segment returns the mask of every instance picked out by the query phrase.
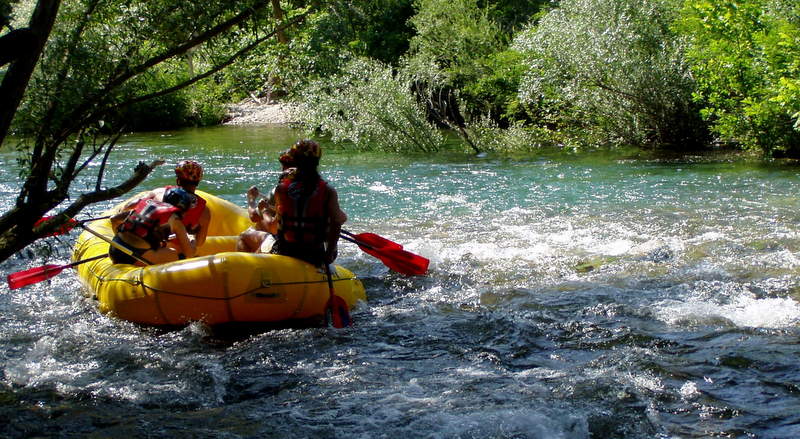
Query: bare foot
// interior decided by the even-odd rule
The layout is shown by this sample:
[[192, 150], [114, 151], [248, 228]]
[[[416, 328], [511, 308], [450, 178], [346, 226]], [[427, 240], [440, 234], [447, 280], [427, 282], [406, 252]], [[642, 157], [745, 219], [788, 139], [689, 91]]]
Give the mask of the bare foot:
[[256, 209], [256, 199], [259, 197], [260, 193], [256, 186], [251, 186], [248, 190], [246, 194], [247, 204], [250, 209]]
[[258, 203], [258, 210], [259, 214], [263, 214], [267, 210], [268, 206], [268, 200], [262, 197], [261, 197]]

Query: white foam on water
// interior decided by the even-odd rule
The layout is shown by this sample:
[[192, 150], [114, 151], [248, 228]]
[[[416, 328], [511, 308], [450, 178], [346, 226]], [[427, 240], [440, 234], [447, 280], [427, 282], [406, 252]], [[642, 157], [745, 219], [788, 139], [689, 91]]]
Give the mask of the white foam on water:
[[685, 400], [691, 400], [697, 398], [700, 394], [699, 390], [698, 392], [697, 384], [691, 381], [686, 381], [681, 387], [679, 391], [680, 395]]
[[687, 239], [687, 243], [695, 244], [700, 243], [722, 240], [726, 239], [726, 235], [724, 233], [717, 231], [710, 231], [701, 234], [697, 236]]
[[446, 260], [459, 260], [468, 255], [484, 263], [495, 263], [500, 261], [519, 260], [534, 261], [549, 253], [551, 249], [545, 245], [541, 245], [531, 248], [527, 248], [508, 246], [503, 246], [497, 243], [477, 242], [470, 242], [454, 246], [447, 249], [442, 249], [441, 256]]
[[536, 213], [537, 210], [525, 207], [519, 206], [515, 206], [500, 213], [497, 217], [492, 220], [492, 224], [497, 225], [507, 225], [508, 222], [514, 218], [518, 218], [521, 217], [525, 218]]
[[506, 408], [482, 408], [470, 413], [457, 413], [446, 411], [438, 415], [434, 415], [436, 424], [441, 426], [439, 435], [428, 437], [505, 437], [539, 439], [578, 439], [590, 437], [587, 419], [570, 411], [546, 410]]
[[655, 393], [662, 393], [665, 389], [663, 381], [658, 377], [648, 372], [643, 372], [634, 374], [632, 372], [628, 377], [632, 385], [639, 389], [643, 389]]
[[644, 255], [659, 249], [666, 248], [673, 252], [678, 253], [682, 252], [685, 248], [683, 241], [679, 238], [675, 237], [661, 236], [656, 236], [652, 237], [649, 237], [643, 242], [636, 244], [631, 248], [630, 253], [634, 255]]
[[458, 194], [456, 195], [441, 195], [437, 196], [435, 200], [434, 205], [444, 204], [444, 203], [460, 205], [470, 205], [467, 196], [463, 194]]
[[393, 189], [390, 187], [381, 182], [373, 182], [368, 188], [370, 191], [384, 193], [392, 193]]
[[634, 246], [635, 245], [633, 241], [625, 239], [616, 239], [611, 241], [597, 246], [592, 249], [594, 251], [605, 255], [614, 256], [618, 256], [629, 253]]
[[[51, 388], [63, 395], [90, 394], [96, 397], [107, 397], [137, 403], [173, 403], [178, 398], [187, 403], [208, 406], [222, 403], [227, 394], [230, 382], [230, 375], [216, 354], [194, 352], [192, 345], [179, 347], [177, 356], [174, 347], [163, 347], [167, 340], [143, 338], [138, 333], [121, 331], [116, 327], [110, 328], [101, 324], [107, 317], [99, 315], [96, 321], [79, 320], [73, 321], [55, 336], [47, 335], [38, 338], [20, 360], [8, 365], [3, 372], [8, 384], [33, 388]], [[200, 330], [191, 326], [174, 334], [202, 334]], [[93, 339], [87, 344], [87, 338]]]
[[72, 361], [63, 361], [57, 358], [56, 353], [59, 349], [60, 339], [50, 336], [44, 336], [35, 342], [31, 348], [21, 361], [9, 365], [5, 370], [6, 379], [11, 383], [16, 385], [34, 387], [46, 385], [52, 385], [66, 392], [76, 389], [75, 385], [69, 384], [78, 381], [81, 376], [98, 368], [98, 364], [93, 361], [87, 361], [76, 363]]
[[759, 298], [740, 296], [735, 298], [729, 303], [721, 304], [706, 300], [671, 301], [656, 307], [656, 318], [673, 325], [692, 324], [715, 324], [726, 323], [740, 327], [775, 328], [793, 327], [800, 323], [800, 304], [791, 298]]
[[[549, 407], [523, 408], [509, 406], [515, 399], [506, 399], [502, 389], [492, 396], [470, 395], [471, 391], [480, 393], [479, 389], [470, 390], [457, 387], [441, 389], [443, 382], [438, 378], [424, 378], [414, 378], [382, 387], [377, 398], [374, 389], [363, 396], [376, 402], [368, 418], [360, 420], [369, 424], [372, 433], [358, 437], [396, 437], [397, 431], [391, 436], [375, 435], [374, 431], [381, 431], [383, 424], [396, 424], [399, 418], [409, 418], [405, 428], [412, 437], [427, 438], [475, 437], [506, 437], [540, 439], [578, 439], [590, 437], [587, 418], [573, 409]], [[460, 377], [456, 384], [464, 380], [482, 379], [494, 374], [470, 368], [460, 368], [452, 371]], [[359, 404], [360, 395], [348, 401], [352, 404]], [[484, 402], [476, 405], [475, 397]]]
[[754, 261], [766, 267], [780, 268], [787, 271], [795, 269], [800, 266], [800, 257], [796, 254], [787, 250], [783, 250], [772, 253], [769, 253], [761, 256]]

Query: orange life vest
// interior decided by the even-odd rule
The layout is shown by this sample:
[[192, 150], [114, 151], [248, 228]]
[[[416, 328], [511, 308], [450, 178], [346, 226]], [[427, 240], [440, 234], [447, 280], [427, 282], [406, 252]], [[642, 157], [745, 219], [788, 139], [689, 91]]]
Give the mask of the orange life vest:
[[307, 187], [308, 183], [287, 178], [280, 182], [275, 191], [275, 203], [278, 220], [278, 231], [277, 240], [293, 245], [299, 245], [314, 251], [321, 249], [326, 239], [326, 231], [328, 219], [327, 211], [328, 187], [326, 182], [320, 179], [311, 190]]
[[153, 199], [144, 199], [137, 202], [137, 203], [119, 227], [117, 232], [129, 232], [143, 239], [149, 243], [153, 249], [159, 248], [168, 238], [170, 231], [168, 224], [169, 218], [175, 213], [180, 211], [180, 209], [170, 204], [157, 201]]

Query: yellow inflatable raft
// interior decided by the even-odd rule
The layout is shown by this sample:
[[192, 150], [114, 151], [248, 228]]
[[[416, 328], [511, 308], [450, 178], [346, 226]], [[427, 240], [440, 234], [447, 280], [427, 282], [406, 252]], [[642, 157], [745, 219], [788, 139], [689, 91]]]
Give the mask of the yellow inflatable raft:
[[[212, 215], [207, 242], [199, 249], [197, 257], [165, 264], [140, 267], [124, 264], [112, 264], [108, 257], [76, 266], [79, 277], [91, 296], [97, 299], [100, 311], [132, 322], [153, 325], [183, 325], [193, 321], [201, 321], [211, 325], [239, 322], [250, 323], [316, 319], [322, 317], [329, 298], [329, 288], [324, 270], [294, 258], [276, 255], [234, 252], [237, 235], [251, 225], [245, 210], [225, 200], [201, 191], [196, 193], [206, 199]], [[360, 300], [366, 300], [365, 288], [352, 272], [339, 266], [331, 266], [335, 293], [351, 308]], [[109, 244], [85, 230], [77, 240], [72, 257], [73, 262], [108, 253]], [[113, 237], [110, 221], [102, 220], [86, 224], [89, 228], [109, 238]], [[115, 213], [122, 204], [107, 213]]]

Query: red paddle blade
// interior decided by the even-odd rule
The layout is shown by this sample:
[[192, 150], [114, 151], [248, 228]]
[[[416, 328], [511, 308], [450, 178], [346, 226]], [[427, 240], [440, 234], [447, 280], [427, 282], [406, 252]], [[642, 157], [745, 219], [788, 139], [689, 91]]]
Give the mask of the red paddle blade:
[[380, 236], [373, 233], [362, 233], [358, 234], [350, 235], [362, 243], [364, 243], [376, 249], [395, 249], [399, 250], [404, 249], [402, 245], [392, 241]]
[[388, 267], [394, 271], [408, 275], [423, 275], [427, 272], [429, 265], [429, 260], [423, 257], [404, 250], [401, 245], [373, 233], [364, 233], [356, 235], [343, 230], [344, 235], [340, 235], [343, 239], [357, 244], [361, 250], [379, 259]]
[[329, 325], [338, 329], [350, 326], [353, 324], [349, 312], [347, 303], [339, 296], [333, 295], [329, 300], [326, 307], [326, 320]]
[[9, 274], [7, 278], [9, 289], [15, 289], [46, 280], [55, 276], [69, 266], [55, 265], [45, 265], [20, 272]]
[[423, 257], [401, 249], [371, 249], [364, 247], [359, 247], [365, 252], [379, 259], [388, 267], [394, 271], [404, 274], [414, 276], [419, 275], [423, 275], [427, 272], [429, 265], [429, 260]]
[[[57, 229], [43, 236], [56, 236], [66, 234], [80, 223], [76, 220], [71, 218], [64, 224]], [[33, 226], [35, 227], [44, 222], [52, 218], [52, 216], [45, 216], [38, 220]]]

